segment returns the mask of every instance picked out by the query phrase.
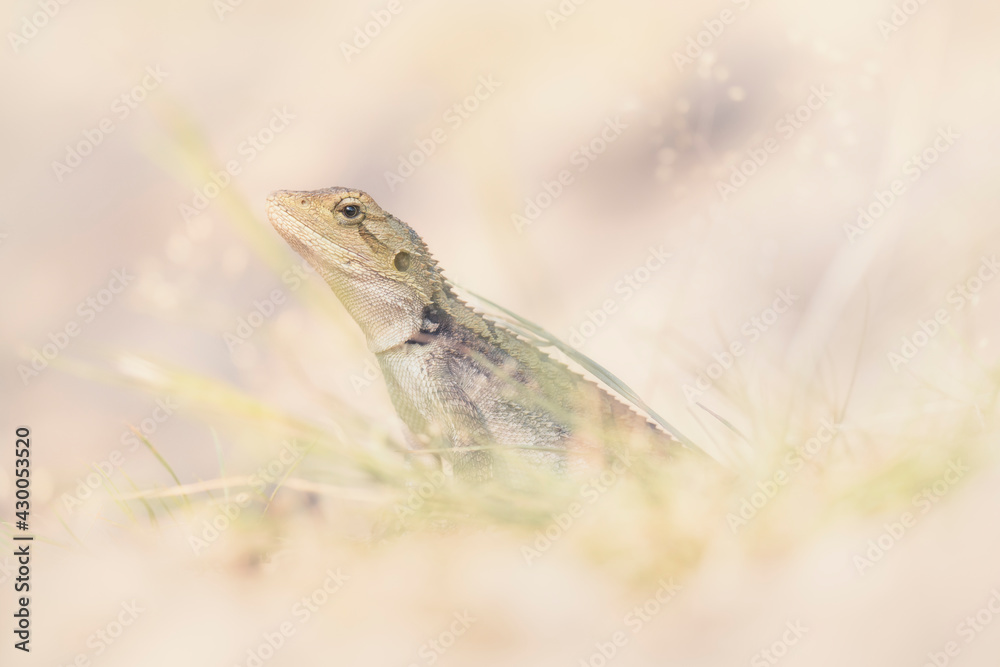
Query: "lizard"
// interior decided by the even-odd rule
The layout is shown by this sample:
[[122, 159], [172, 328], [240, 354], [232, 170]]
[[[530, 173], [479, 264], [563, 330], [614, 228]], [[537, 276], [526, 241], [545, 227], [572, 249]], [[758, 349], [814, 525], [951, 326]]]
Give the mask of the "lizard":
[[279, 235], [325, 280], [363, 332], [369, 350], [375, 355], [397, 414], [419, 446], [441, 452], [455, 477], [477, 482], [511, 475], [511, 466], [524, 465], [562, 470], [607, 459], [608, 445], [638, 444], [644, 448], [663, 447], [669, 452], [680, 451], [680, 442], [595, 383], [546, 353], [540, 345], [497, 318], [486, 317], [462, 300], [414, 229], [379, 206], [371, 196], [358, 189], [335, 187], [311, 191], [275, 191], [266, 200], [266, 216]]

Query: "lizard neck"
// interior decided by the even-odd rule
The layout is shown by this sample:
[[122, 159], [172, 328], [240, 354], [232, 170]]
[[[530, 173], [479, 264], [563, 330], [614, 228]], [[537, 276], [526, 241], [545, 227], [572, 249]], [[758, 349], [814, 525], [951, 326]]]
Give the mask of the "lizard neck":
[[350, 275], [338, 270], [330, 270], [323, 266], [317, 268], [365, 335], [368, 348], [374, 353], [378, 354], [405, 343], [420, 331], [426, 298], [406, 285], [372, 272]]

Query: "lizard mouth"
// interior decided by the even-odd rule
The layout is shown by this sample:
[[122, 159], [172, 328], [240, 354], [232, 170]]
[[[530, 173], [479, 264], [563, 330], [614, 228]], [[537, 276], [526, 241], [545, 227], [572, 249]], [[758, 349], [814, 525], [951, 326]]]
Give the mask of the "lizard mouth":
[[316, 235], [320, 235], [318, 231], [309, 226], [307, 222], [295, 216], [291, 207], [287, 201], [290, 194], [288, 191], [277, 191], [271, 193], [266, 200], [265, 209], [266, 215], [273, 228], [282, 236], [288, 244], [301, 254], [308, 256], [312, 254], [310, 246], [301, 238], [306, 230]]
[[283, 237], [287, 238], [287, 234], [294, 229], [308, 226], [305, 222], [297, 219], [292, 213], [292, 207], [287, 203], [288, 198], [291, 193], [288, 191], [275, 191], [268, 195], [265, 206], [266, 215], [269, 221], [272, 225]]

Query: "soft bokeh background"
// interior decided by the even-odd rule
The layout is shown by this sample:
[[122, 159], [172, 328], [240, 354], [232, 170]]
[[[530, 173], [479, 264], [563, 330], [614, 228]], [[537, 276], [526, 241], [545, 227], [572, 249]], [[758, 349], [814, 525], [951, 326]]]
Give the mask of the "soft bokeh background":
[[[33, 642], [30, 656], [11, 649], [13, 527], [4, 523], [0, 540], [0, 664], [240, 665], [286, 622], [296, 630], [262, 665], [601, 665], [615, 631], [627, 639], [611, 659], [618, 665], [786, 665], [993, 664], [1000, 649], [1000, 551], [996, 416], [999, 283], [989, 267], [1000, 248], [997, 4], [985, 0], [870, 2], [480, 2], [74, 2], [16, 0], [4, 7], [0, 246], [4, 444], [21, 424], [32, 428]], [[393, 412], [358, 330], [317, 277], [296, 275], [299, 261], [265, 222], [262, 203], [269, 190], [357, 186], [419, 231], [452, 279], [571, 340], [623, 379], [678, 428], [738, 473], [734, 481], [647, 488], [623, 480], [530, 564], [521, 550], [552, 524], [481, 517], [448, 529], [426, 522], [381, 543], [375, 527], [414, 487], [373, 484], [322, 444], [292, 471], [269, 505], [260, 495], [204, 550], [190, 546], [256, 469], [280, 461], [284, 441], [334, 440], [367, 452], [401, 440]], [[781, 471], [792, 478], [747, 526], [732, 530], [733, 514]], [[804, 471], [790, 469], [784, 453], [820, 433], [824, 418], [839, 425]], [[385, 178], [438, 127], [446, 139], [401, 183]], [[563, 169], [574, 179], [527, 227], [513, 223]], [[350, 578], [303, 622], [292, 606], [339, 571]], [[229, 345], [225, 338], [277, 289], [281, 301], [245, 342]], [[773, 150], [743, 185], [723, 196], [718, 185], [770, 140]], [[0, 517], [13, 521], [13, 453], [5, 444], [0, 462]], [[68, 174], [53, 166], [103, 123], [114, 128]], [[240, 172], [194, 216], [184, 212], [229, 160]], [[855, 229], [859, 209], [888, 198], [894, 178], [906, 188], [866, 230]], [[425, 644], [454, 628], [455, 613], [477, 619], [439, 656]], [[344, 53], [374, 13], [392, 19], [356, 53]], [[108, 646], [95, 633], [112, 632], [124, 603], [143, 610]], [[69, 341], [37, 375], [29, 372], [34, 354]], [[683, 589], [663, 605], [649, 600], [670, 578]], [[775, 322], [768, 311], [779, 289], [795, 298]], [[117, 271], [133, 277], [120, 294], [102, 293]], [[643, 270], [653, 248], [672, 255], [658, 270]], [[630, 610], [644, 603], [657, 612], [637, 628]], [[745, 351], [730, 364], [722, 352], [735, 342]], [[579, 149], [593, 141], [600, 154], [582, 162]], [[478, 91], [463, 117], [448, 111]], [[164, 462], [129, 433], [139, 428]], [[916, 521], [895, 538], [904, 511]], [[80, 304], [104, 297], [101, 313]]]

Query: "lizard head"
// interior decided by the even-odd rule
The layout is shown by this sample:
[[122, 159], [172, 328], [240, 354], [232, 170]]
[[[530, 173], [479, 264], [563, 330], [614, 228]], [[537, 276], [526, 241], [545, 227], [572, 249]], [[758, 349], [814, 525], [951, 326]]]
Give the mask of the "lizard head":
[[354, 189], [333, 187], [314, 191], [276, 191], [268, 197], [266, 207], [268, 219], [278, 232], [328, 283], [365, 333], [371, 351], [380, 352], [405, 342], [420, 330], [425, 308], [432, 306], [446, 288], [442, 277], [426, 246], [413, 229], [384, 210], [367, 193]]

